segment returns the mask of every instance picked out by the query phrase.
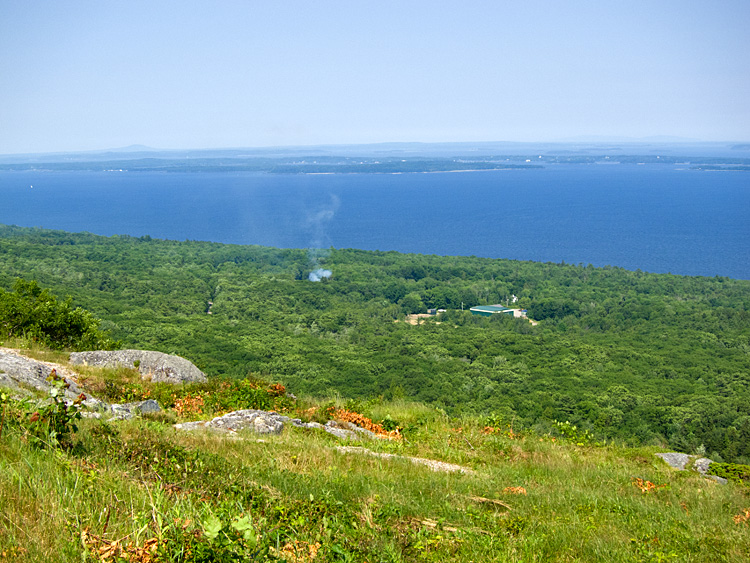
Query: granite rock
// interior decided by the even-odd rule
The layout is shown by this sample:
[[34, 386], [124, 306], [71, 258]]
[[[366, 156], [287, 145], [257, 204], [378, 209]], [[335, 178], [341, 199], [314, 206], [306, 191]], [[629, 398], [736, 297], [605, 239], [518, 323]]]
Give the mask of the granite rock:
[[691, 457], [687, 454], [674, 452], [668, 452], [666, 453], [656, 453], [655, 455], [663, 459], [667, 464], [676, 469], [681, 470], [685, 469]]
[[285, 424], [291, 424], [296, 427], [322, 430], [339, 438], [349, 440], [359, 440], [363, 437], [373, 439], [378, 437], [369, 430], [357, 426], [350, 422], [328, 421], [325, 425], [315, 422], [303, 422], [297, 418], [293, 419], [272, 411], [266, 411], [249, 409], [245, 410], [234, 411], [208, 421], [199, 421], [174, 424], [175, 429], [186, 430], [206, 429], [218, 431], [235, 432], [242, 430], [251, 430], [258, 434], [277, 434], [281, 433]]
[[33, 389], [46, 393], [50, 391], [51, 383], [47, 380], [54, 368], [58, 376], [63, 377], [67, 385], [65, 392], [65, 399], [72, 402], [81, 392], [74, 378], [74, 374], [55, 364], [31, 359], [21, 355], [12, 350], [6, 349], [0, 349], [0, 385], [23, 392]]
[[279, 434], [283, 429], [284, 423], [292, 420], [287, 417], [274, 412], [251, 409], [234, 411], [208, 421], [191, 422], [176, 424], [175, 428], [183, 430], [192, 430], [202, 428], [213, 430], [235, 432], [248, 429], [260, 434]]
[[119, 350], [115, 351], [97, 351], [75, 352], [70, 355], [70, 363], [97, 366], [138, 368], [143, 379], [148, 379], [154, 382], [165, 382], [175, 384], [198, 382], [206, 382], [206, 375], [191, 362], [178, 356], [165, 354], [160, 352], [139, 350]]
[[152, 399], [141, 401], [122, 404], [113, 404], [109, 405], [102, 403], [106, 411], [110, 413], [115, 420], [127, 420], [141, 414], [159, 412], [162, 410], [158, 402]]
[[665, 453], [656, 453], [655, 455], [661, 458], [672, 467], [679, 470], [685, 470], [692, 459], [693, 462], [690, 468], [705, 477], [713, 480], [721, 484], [727, 484], [727, 479], [714, 475], [709, 475], [708, 471], [710, 464], [714, 462], [707, 458], [698, 458], [698, 456], [674, 452], [669, 452]]

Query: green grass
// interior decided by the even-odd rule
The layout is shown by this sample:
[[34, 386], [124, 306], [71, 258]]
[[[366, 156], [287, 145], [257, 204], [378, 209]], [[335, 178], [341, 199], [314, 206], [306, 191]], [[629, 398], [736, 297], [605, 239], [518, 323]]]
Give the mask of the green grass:
[[[404, 427], [404, 440], [358, 443], [375, 451], [440, 460], [464, 465], [474, 473], [440, 473], [402, 459], [386, 459], [338, 451], [339, 439], [315, 430], [287, 427], [280, 436], [262, 436], [244, 432], [235, 437], [208, 432], [180, 432], [162, 421], [179, 419], [178, 414], [118, 422], [83, 419], [68, 451], [38, 448], [28, 439], [24, 416], [15, 402], [8, 400], [0, 450], [0, 561], [98, 561], [96, 549], [130, 545], [131, 561], [142, 561], [135, 549], [153, 546], [152, 561], [222, 561], [279, 559], [289, 561], [743, 561], [750, 560], [750, 526], [732, 519], [750, 506], [747, 490], [736, 484], [722, 486], [691, 472], [675, 472], [654, 456], [655, 448], [626, 448], [614, 445], [579, 447], [561, 438], [508, 432], [484, 433], [484, 420], [450, 418], [434, 408], [405, 401], [358, 403], [360, 411], [378, 421], [388, 416]], [[307, 399], [289, 410], [326, 406], [332, 401]], [[644, 494], [634, 482], [637, 477], [660, 487]], [[97, 376], [89, 369], [90, 381], [112, 380], [118, 375], [110, 371]]]

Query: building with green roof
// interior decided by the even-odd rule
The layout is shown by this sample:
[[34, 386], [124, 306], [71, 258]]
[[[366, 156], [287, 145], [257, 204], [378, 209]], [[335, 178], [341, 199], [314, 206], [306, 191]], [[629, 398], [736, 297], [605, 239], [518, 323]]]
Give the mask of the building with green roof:
[[470, 308], [471, 313], [475, 315], [484, 316], [491, 316], [497, 314], [508, 314], [512, 316], [514, 315], [514, 310], [500, 305], [487, 305], [485, 306], [477, 306]]

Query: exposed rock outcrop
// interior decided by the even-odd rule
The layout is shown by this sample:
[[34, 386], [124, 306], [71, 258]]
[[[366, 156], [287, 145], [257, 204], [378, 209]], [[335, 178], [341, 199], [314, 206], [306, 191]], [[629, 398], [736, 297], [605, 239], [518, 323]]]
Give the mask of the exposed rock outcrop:
[[293, 419], [275, 412], [250, 409], [234, 411], [207, 421], [199, 421], [174, 424], [175, 429], [185, 430], [206, 429], [218, 431], [235, 432], [242, 430], [249, 429], [259, 434], [277, 434], [281, 433], [285, 424], [291, 424], [296, 427], [322, 430], [342, 439], [353, 440], [359, 440], [363, 437], [374, 439], [379, 438], [374, 433], [349, 422], [329, 421], [324, 425], [316, 422], [306, 423], [297, 418]]
[[[8, 387], [22, 395], [31, 395], [34, 389], [48, 395], [51, 388], [51, 382], [47, 380], [54, 369], [58, 376], [63, 377], [68, 387], [64, 390], [66, 402], [73, 402], [82, 391], [78, 385], [76, 373], [59, 364], [35, 360], [22, 355], [18, 351], [4, 348], [0, 348], [0, 386]], [[152, 399], [124, 404], [109, 404], [86, 394], [88, 398], [82, 403], [86, 410], [81, 414], [93, 418], [110, 417], [117, 420], [129, 419], [140, 414], [158, 412], [162, 410], [159, 404]]]
[[676, 469], [680, 470], [684, 470], [690, 460], [690, 456], [687, 454], [675, 452], [668, 452], [666, 453], [660, 453], [654, 454], [658, 457], [662, 458], [667, 464]]
[[97, 351], [75, 352], [70, 355], [70, 363], [97, 366], [138, 368], [143, 379], [149, 379], [154, 382], [164, 382], [176, 384], [206, 381], [206, 375], [191, 362], [181, 357], [154, 351], [132, 350], [120, 350], [116, 351]]
[[655, 455], [663, 460], [672, 467], [679, 470], [685, 470], [693, 459], [690, 469], [699, 473], [705, 477], [712, 479], [721, 484], [726, 484], [727, 480], [721, 477], [714, 475], [709, 475], [708, 470], [712, 460], [694, 455], [690, 455], [682, 453], [672, 452], [656, 453]]
[[246, 429], [250, 429], [260, 434], [279, 434], [283, 429], [284, 423], [292, 419], [274, 412], [250, 409], [244, 410], [234, 411], [208, 421], [199, 421], [176, 424], [175, 428], [183, 430], [191, 430], [204, 428], [213, 430], [235, 432]]
[[53, 363], [35, 360], [26, 357], [13, 350], [2, 348], [0, 352], [0, 385], [17, 390], [22, 393], [34, 389], [46, 393], [50, 392], [51, 384], [47, 379], [54, 368], [59, 376], [63, 377], [68, 385], [65, 394], [67, 399], [73, 400], [82, 392], [78, 386], [73, 373], [58, 365]]
[[108, 405], [108, 411], [112, 414], [114, 419], [125, 420], [130, 419], [140, 414], [153, 413], [162, 411], [161, 407], [158, 402], [152, 399], [124, 404], [114, 404]]
[[100, 401], [95, 400], [96, 405], [88, 405], [91, 410], [82, 412], [82, 415], [86, 418], [108, 418], [111, 420], [128, 420], [133, 418], [142, 414], [159, 412], [163, 411], [158, 402], [152, 399], [122, 404], [110, 404]]

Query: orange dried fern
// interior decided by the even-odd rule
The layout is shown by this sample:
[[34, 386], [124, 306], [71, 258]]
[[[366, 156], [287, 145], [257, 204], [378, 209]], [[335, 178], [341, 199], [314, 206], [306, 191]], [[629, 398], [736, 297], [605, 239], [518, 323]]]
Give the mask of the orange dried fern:
[[187, 395], [184, 397], [179, 399], [175, 399], [175, 404], [174, 409], [180, 417], [188, 414], [194, 414], [198, 415], [203, 413], [204, 401], [203, 397], [200, 395]]
[[733, 517], [734, 524], [747, 524], [750, 520], [750, 509], [745, 509]]
[[[279, 558], [290, 563], [305, 563], [312, 562], [316, 558], [321, 545], [319, 542], [314, 543], [303, 542], [305, 541], [294, 540], [294, 542], [286, 543], [277, 553]], [[272, 553], [277, 551], [272, 548]]]
[[526, 489], [523, 487], [518, 486], [520, 487], [507, 487], [503, 489], [504, 494], [505, 493], [514, 494], [526, 495], [527, 493]]
[[156, 538], [152, 538], [144, 542], [143, 546], [136, 546], [132, 541], [126, 544], [121, 540], [108, 540], [91, 533], [88, 528], [81, 531], [81, 541], [95, 556], [100, 561], [105, 563], [112, 562], [126, 561], [130, 563], [152, 563], [158, 546], [159, 540]]
[[657, 485], [649, 481], [638, 478], [633, 478], [633, 485], [640, 489], [642, 493], [647, 494], [655, 491], [659, 489], [668, 486], [665, 484]]
[[349, 422], [372, 432], [378, 436], [390, 439], [402, 439], [399, 430], [388, 431], [384, 429], [382, 425], [374, 422], [370, 419], [361, 414], [343, 409], [333, 409], [330, 415], [334, 419], [345, 422]]

